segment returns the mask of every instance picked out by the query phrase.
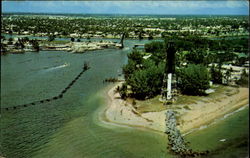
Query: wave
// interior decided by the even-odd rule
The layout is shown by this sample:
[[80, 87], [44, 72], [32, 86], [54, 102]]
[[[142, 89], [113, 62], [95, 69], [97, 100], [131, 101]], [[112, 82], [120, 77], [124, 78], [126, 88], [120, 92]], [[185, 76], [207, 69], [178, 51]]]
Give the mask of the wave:
[[234, 115], [234, 114], [243, 110], [248, 106], [248, 104], [230, 113], [226, 114], [222, 117], [214, 120], [214, 121], [209, 124], [200, 126], [201, 127], [195, 128], [191, 130], [186, 133], [183, 134], [183, 136], [187, 135], [198, 130], [202, 130], [212, 125], [217, 123], [218, 122], [227, 118], [230, 116]]

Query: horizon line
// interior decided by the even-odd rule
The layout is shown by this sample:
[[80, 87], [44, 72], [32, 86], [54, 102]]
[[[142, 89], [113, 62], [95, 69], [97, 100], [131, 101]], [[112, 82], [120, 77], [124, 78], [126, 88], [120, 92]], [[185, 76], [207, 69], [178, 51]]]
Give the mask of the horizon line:
[[215, 16], [249, 16], [249, 14], [169, 14], [171, 13], [167, 14], [155, 14], [139, 13], [74, 13], [58, 12], [2, 12], [2, 14], [47, 14], [58, 15], [62, 14], [77, 15], [188, 15], [186, 16], [193, 15], [198, 15]]

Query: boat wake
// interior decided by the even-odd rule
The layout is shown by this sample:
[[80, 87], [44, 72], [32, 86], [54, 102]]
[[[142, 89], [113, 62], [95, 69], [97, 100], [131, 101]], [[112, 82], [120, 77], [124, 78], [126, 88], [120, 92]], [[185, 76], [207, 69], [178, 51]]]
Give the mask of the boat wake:
[[70, 65], [69, 63], [65, 63], [65, 64], [51, 67], [47, 67], [43, 69], [45, 69], [44, 72], [48, 72], [51, 71], [62, 68], [66, 67]]

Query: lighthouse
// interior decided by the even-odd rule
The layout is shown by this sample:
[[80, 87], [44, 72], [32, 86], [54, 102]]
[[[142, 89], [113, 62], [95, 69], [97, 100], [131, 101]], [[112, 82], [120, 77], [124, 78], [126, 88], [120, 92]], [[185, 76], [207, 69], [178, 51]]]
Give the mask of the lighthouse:
[[175, 88], [174, 84], [175, 85], [176, 84], [175, 77], [175, 55], [176, 51], [174, 47], [174, 43], [173, 41], [169, 41], [167, 46], [166, 53], [166, 60], [165, 71], [163, 81], [162, 91], [161, 96], [161, 101], [163, 101], [165, 103], [171, 103], [173, 101], [173, 97], [172, 95], [173, 91], [173, 87]]

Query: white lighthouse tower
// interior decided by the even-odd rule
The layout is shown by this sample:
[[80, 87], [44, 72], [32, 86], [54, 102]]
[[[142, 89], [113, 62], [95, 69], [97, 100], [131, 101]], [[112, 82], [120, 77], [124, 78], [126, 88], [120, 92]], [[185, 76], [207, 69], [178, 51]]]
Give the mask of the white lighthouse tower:
[[176, 51], [174, 47], [174, 42], [169, 40], [166, 52], [166, 63], [164, 76], [162, 90], [161, 98], [160, 100], [164, 102], [164, 104], [172, 103], [174, 101], [173, 94], [173, 87], [175, 88], [176, 81], [175, 78], [175, 53]]

